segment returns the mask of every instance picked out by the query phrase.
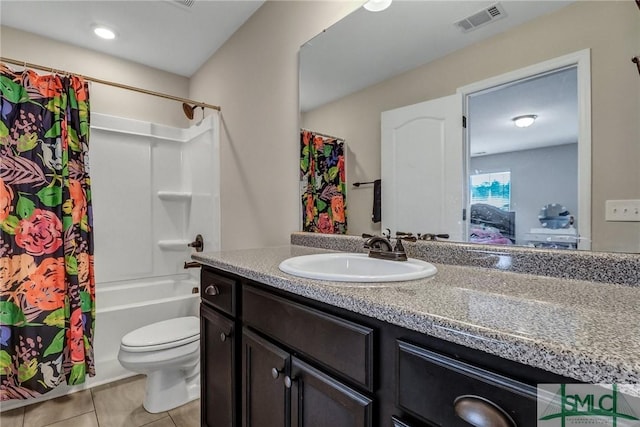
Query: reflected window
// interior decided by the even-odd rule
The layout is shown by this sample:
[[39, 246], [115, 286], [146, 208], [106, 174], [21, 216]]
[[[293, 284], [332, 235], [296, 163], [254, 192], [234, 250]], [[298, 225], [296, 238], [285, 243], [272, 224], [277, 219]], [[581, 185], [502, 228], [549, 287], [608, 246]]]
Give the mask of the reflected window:
[[500, 171], [502, 172], [483, 173], [470, 175], [470, 204], [472, 205], [480, 203], [492, 206], [504, 211], [510, 211], [511, 191], [511, 182], [510, 184], [511, 175], [510, 171]]

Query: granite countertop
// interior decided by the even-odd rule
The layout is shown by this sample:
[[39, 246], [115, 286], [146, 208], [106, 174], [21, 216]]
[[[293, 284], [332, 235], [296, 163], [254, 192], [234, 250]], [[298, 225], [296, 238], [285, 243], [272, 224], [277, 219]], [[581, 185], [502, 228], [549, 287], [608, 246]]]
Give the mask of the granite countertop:
[[[406, 282], [387, 283], [383, 287], [303, 279], [282, 272], [277, 268], [280, 262], [292, 256], [331, 252], [323, 249], [292, 245], [282, 247], [192, 254], [193, 259], [207, 265], [305, 297], [326, 303], [406, 328], [585, 382], [596, 383], [640, 384], [640, 288], [493, 270], [479, 267], [457, 266], [435, 263], [439, 273], [431, 278]], [[630, 394], [639, 395], [640, 387], [634, 385]]]

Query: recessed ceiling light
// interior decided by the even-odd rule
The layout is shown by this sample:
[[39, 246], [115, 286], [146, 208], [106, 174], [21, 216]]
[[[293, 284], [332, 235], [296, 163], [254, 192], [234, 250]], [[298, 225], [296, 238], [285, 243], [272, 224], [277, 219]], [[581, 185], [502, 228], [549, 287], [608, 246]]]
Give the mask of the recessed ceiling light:
[[530, 126], [533, 124], [537, 117], [537, 115], [521, 115], [523, 116], [518, 116], [513, 118], [512, 120], [517, 127], [521, 128], [525, 128]]
[[368, 0], [363, 6], [366, 10], [374, 12], [377, 12], [382, 11], [386, 9], [391, 5], [392, 1], [393, 0]]
[[95, 34], [99, 37], [107, 40], [111, 40], [115, 38], [116, 36], [115, 32], [112, 30], [106, 27], [102, 26], [95, 26], [93, 30]]

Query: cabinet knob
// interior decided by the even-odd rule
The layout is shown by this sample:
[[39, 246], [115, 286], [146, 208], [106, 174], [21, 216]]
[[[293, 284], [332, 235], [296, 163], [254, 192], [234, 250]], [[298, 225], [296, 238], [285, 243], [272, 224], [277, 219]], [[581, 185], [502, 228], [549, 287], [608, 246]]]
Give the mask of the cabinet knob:
[[285, 386], [288, 390], [289, 389], [292, 387], [293, 382], [297, 381], [296, 380], [296, 379], [289, 376], [285, 376], [284, 381]]
[[277, 379], [282, 371], [284, 370], [273, 367], [271, 370], [271, 372], [273, 379]]
[[219, 295], [220, 292], [219, 291], [218, 287], [214, 285], [210, 285], [205, 288], [205, 294], [211, 296]]
[[501, 408], [494, 403], [482, 397], [473, 395], [464, 395], [457, 397], [454, 401], [454, 408], [456, 415], [473, 426], [478, 427], [517, 427], [512, 418]]
[[223, 343], [224, 342], [229, 338], [231, 334], [229, 333], [221, 332], [220, 335], [220, 339]]

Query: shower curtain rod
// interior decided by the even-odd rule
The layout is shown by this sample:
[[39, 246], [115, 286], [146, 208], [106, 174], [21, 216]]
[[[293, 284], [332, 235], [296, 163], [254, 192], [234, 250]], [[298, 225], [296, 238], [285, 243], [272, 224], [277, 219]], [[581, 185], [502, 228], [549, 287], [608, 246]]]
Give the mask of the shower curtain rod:
[[309, 129], [301, 128], [301, 130], [310, 132], [316, 135], [322, 136], [328, 138], [337, 140], [343, 142], [345, 142], [345, 139], [318, 132], [314, 131]]
[[49, 71], [53, 73], [64, 74], [74, 74], [88, 81], [133, 91], [145, 94], [190, 104], [194, 105], [196, 107], [208, 108], [220, 111], [222, 107], [200, 102], [194, 101], [190, 99], [175, 96], [145, 89], [110, 81], [79, 74], [71, 73], [67, 71], [44, 66], [36, 64], [4, 57], [0, 57], [0, 61], [20, 66], [42, 70]]

